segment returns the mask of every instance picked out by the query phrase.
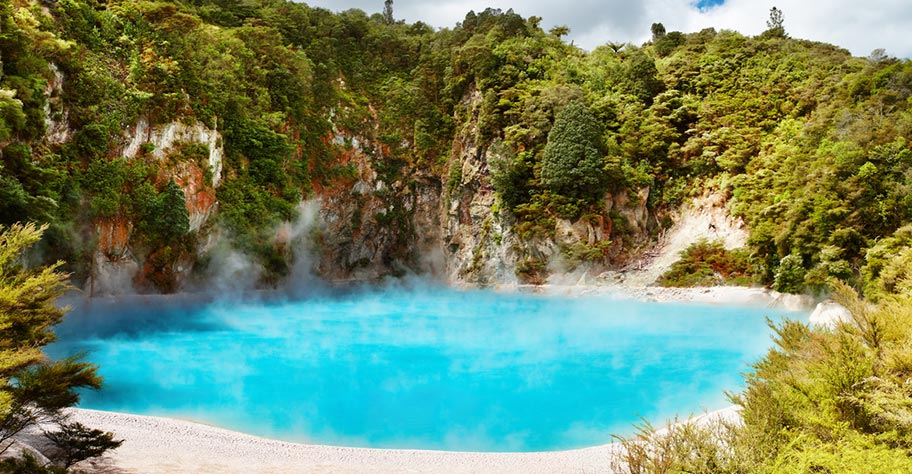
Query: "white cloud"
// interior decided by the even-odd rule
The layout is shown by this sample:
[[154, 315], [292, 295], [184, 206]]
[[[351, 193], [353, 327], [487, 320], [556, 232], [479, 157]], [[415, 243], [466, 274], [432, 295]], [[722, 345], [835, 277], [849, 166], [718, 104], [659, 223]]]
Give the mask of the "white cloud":
[[[610, 41], [639, 44], [649, 39], [649, 27], [654, 22], [661, 22], [670, 31], [694, 32], [707, 27], [736, 30], [749, 36], [765, 31], [769, 10], [774, 5], [784, 12], [784, 26], [789, 36], [836, 44], [849, 50], [856, 56], [867, 56], [873, 49], [884, 48], [889, 55], [912, 58], [912, 7], [907, 0], [871, 0], [864, 2], [845, 0], [810, 1], [806, 0], [776, 0], [764, 2], [753, 0], [726, 0], [723, 5], [701, 12], [693, 6], [694, 0], [566, 0], [562, 1], [544, 0], [483, 0], [430, 2], [415, 0], [396, 0], [394, 4], [395, 17], [411, 22], [420, 21], [439, 27], [452, 27], [464, 18], [468, 10], [481, 11], [488, 7], [513, 10], [525, 17], [535, 15], [543, 18], [542, 27], [546, 29], [558, 25], [567, 25], [572, 29], [568, 39], [585, 48], [590, 49]], [[359, 8], [369, 13], [378, 12], [384, 7], [381, 0], [318, 0], [306, 3], [337, 11], [352, 8]]]

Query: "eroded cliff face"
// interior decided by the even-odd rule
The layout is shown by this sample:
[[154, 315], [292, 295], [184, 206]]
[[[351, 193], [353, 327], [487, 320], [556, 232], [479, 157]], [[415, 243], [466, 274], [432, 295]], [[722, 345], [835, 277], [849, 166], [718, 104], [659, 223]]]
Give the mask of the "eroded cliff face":
[[[188, 123], [176, 122], [152, 126], [143, 118], [123, 136], [123, 147], [120, 155], [129, 160], [136, 159], [141, 154], [149, 154], [159, 165], [159, 178], [163, 183], [172, 178], [185, 193], [190, 233], [202, 243], [196, 250], [203, 253], [206, 247], [212, 245], [207, 226], [217, 209], [216, 189], [221, 179], [223, 155], [222, 140], [218, 131], [196, 121]], [[151, 291], [156, 288], [177, 289], [192, 271], [195, 255], [183, 255], [163, 257], [161, 249], [138, 249], [133, 236], [134, 224], [122, 217], [110, 219], [96, 219], [94, 223], [98, 238], [98, 243], [94, 252], [89, 280], [85, 285], [92, 295], [123, 294], [138, 290]], [[204, 160], [185, 160], [178, 155], [180, 147], [189, 144], [205, 145], [207, 152]]]
[[[318, 190], [322, 204], [320, 212], [320, 274], [331, 279], [374, 279], [385, 275], [418, 274], [455, 286], [492, 286], [522, 283], [541, 283], [573, 272], [575, 281], [627, 262], [629, 243], [649, 240], [658, 220], [647, 209], [648, 188], [605, 195], [601, 214], [615, 217], [588, 217], [572, 220], [552, 218], [553, 227], [544, 232], [518, 235], [513, 215], [501, 209], [492, 183], [490, 162], [504, 159], [498, 154], [501, 146], [478, 146], [477, 121], [469, 120], [458, 132], [452, 146], [449, 162], [450, 176], [459, 176], [458, 181], [445, 183], [441, 175], [432, 175], [413, 169], [406, 169], [393, 180], [384, 180], [374, 168], [388, 158], [382, 146], [373, 145], [372, 138], [337, 131], [332, 141], [345, 147], [339, 164], [352, 166], [355, 175]], [[465, 105], [471, 110], [480, 106], [480, 95], [467, 97]]]
[[64, 79], [63, 74], [54, 63], [49, 64], [51, 78], [46, 86], [44, 91], [46, 98], [44, 109], [45, 135], [45, 141], [50, 145], [58, 145], [70, 140], [72, 133], [68, 126], [68, 113], [62, 100]]
[[90, 276], [84, 287], [90, 295], [105, 295], [129, 293], [133, 292], [134, 281], [140, 270], [140, 265], [130, 248], [129, 241], [133, 226], [129, 221], [123, 218], [97, 220], [94, 226], [98, 238], [97, 245], [92, 257]]
[[[476, 120], [469, 119], [456, 135], [445, 172], [433, 173], [405, 159], [396, 172], [389, 172], [390, 153], [370, 134], [336, 130], [326, 141], [340, 152], [334, 164], [352, 171], [326, 185], [315, 185], [317, 209], [311, 223], [316, 238], [297, 252], [313, 252], [307, 256], [285, 253], [296, 262], [308, 262], [319, 277], [330, 280], [373, 280], [387, 276], [417, 275], [446, 284], [464, 287], [540, 283], [568, 278], [575, 282], [626, 261], [624, 242], [647, 240], [656, 220], [647, 210], [648, 188], [605, 195], [602, 216], [570, 220], [551, 216], [552, 227], [542, 232], [519, 234], [514, 216], [501, 209], [492, 181], [490, 162], [504, 159], [499, 144], [479, 146]], [[137, 247], [134, 236], [135, 224], [124, 218], [98, 219], [93, 224], [97, 240], [86, 289], [96, 295], [178, 288], [192, 273], [195, 259], [215, 247], [221, 236], [211, 223], [218, 208], [215, 192], [222, 178], [223, 147], [220, 132], [197, 121], [150, 124], [144, 117], [124, 133], [120, 155], [129, 160], [152, 158], [159, 166], [159, 180], [174, 179], [185, 194], [191, 232], [198, 243], [194, 254], [163, 258], [160, 250]], [[58, 112], [48, 114], [48, 142], [63, 143], [72, 135], [54, 119], [65, 123], [65, 112], [56, 105]], [[188, 143], [206, 147], [205, 156], [186, 160], [181, 151]], [[276, 228], [275, 246], [288, 247], [290, 223]], [[56, 74], [47, 94], [58, 95], [64, 79]], [[480, 106], [480, 95], [465, 99], [469, 111]], [[456, 167], [458, 180], [446, 182], [442, 176]]]
[[462, 177], [458, 183], [451, 183], [442, 211], [443, 231], [443, 254], [445, 258], [445, 278], [450, 284], [462, 286], [478, 285], [507, 284], [516, 282], [517, 249], [521, 245], [512, 229], [512, 220], [505, 220], [508, 216], [498, 211], [496, 195], [491, 180], [488, 163], [494, 154], [489, 148], [481, 148], [476, 145], [477, 124], [471, 121], [461, 132], [454, 143], [450, 166], [459, 168], [460, 172], [455, 175]]
[[336, 180], [331, 186], [317, 188], [321, 203], [317, 226], [319, 230], [319, 259], [318, 272], [326, 278], [334, 280], [371, 280], [390, 275], [417, 274], [440, 274], [440, 217], [441, 183], [436, 177], [419, 173], [398, 173], [394, 179], [384, 179], [375, 169], [377, 163], [388, 159], [384, 147], [373, 145], [371, 139], [338, 130], [332, 140], [344, 149], [338, 163], [355, 171], [352, 176]]
[[207, 165], [212, 174], [212, 188], [217, 187], [221, 179], [222, 166], [224, 155], [221, 135], [217, 130], [217, 118], [214, 127], [210, 128], [201, 122], [193, 120], [188, 123], [177, 121], [151, 127], [146, 118], [140, 118], [134, 128], [126, 133], [122, 156], [131, 159], [136, 157], [144, 146], [150, 146], [152, 156], [160, 160], [166, 158], [176, 145], [183, 143], [197, 143], [206, 145], [208, 149]]

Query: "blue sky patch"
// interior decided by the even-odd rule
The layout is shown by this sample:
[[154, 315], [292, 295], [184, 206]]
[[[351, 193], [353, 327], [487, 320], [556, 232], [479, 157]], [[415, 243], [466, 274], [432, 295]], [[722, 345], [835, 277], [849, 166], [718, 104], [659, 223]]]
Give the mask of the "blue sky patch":
[[697, 0], [691, 4], [696, 7], [701, 11], [706, 11], [713, 8], [723, 4], [725, 0]]

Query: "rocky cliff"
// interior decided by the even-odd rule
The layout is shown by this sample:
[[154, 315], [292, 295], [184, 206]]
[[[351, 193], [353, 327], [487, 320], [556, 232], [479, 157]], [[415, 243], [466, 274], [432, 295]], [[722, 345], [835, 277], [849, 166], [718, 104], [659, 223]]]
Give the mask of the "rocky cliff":
[[[391, 275], [418, 274], [455, 286], [481, 286], [543, 282], [573, 272], [575, 279], [621, 265], [629, 259], [630, 242], [648, 241], [657, 221], [647, 208], [649, 188], [605, 194], [599, 214], [573, 220], [551, 216], [544, 232], [518, 233], [516, 217], [501, 209], [492, 181], [490, 163], [503, 158], [500, 143], [479, 144], [477, 120], [468, 120], [455, 135], [446, 169], [450, 179], [407, 164], [395, 174], [377, 172], [389, 158], [386, 147], [377, 144], [376, 134], [335, 130], [328, 139], [341, 151], [333, 164], [354, 171], [315, 188], [318, 211], [305, 238], [311, 240], [296, 251], [315, 253], [315, 271], [320, 277], [332, 280], [372, 280]], [[196, 244], [191, 255], [182, 255], [161, 264], [155, 251], [135, 239], [135, 223], [124, 217], [94, 219], [93, 228], [96, 243], [85, 288], [92, 296], [167, 288], [180, 289], [194, 270], [194, 263], [225, 239], [218, 231], [216, 190], [221, 184], [224, 154], [220, 131], [196, 120], [186, 119], [156, 124], [143, 117], [125, 131], [115, 154], [128, 160], [153, 159], [161, 182], [173, 179], [184, 192], [190, 231]], [[46, 143], [58, 146], [72, 140], [73, 132], [66, 127], [66, 106], [58, 99], [67, 80], [55, 67], [46, 91], [49, 106], [46, 110]], [[274, 245], [288, 246], [288, 223], [275, 229]], [[188, 160], [180, 150], [189, 145], [202, 146], [204, 157]], [[471, 111], [480, 107], [480, 95], [467, 96], [465, 104]], [[256, 275], [235, 275], [252, 280], [248, 284], [255, 285]], [[286, 258], [301, 258], [292, 247]]]
[[[492, 181], [489, 162], [501, 159], [498, 143], [479, 145], [477, 122], [470, 119], [458, 132], [451, 149], [448, 165], [450, 179], [407, 168], [392, 182], [384, 181], [374, 167], [387, 159], [381, 146], [371, 145], [372, 137], [358, 136], [337, 132], [334, 142], [347, 145], [340, 161], [356, 170], [352, 178], [339, 180], [332, 186], [320, 190], [320, 274], [331, 279], [373, 279], [386, 275], [421, 274], [454, 286], [483, 286], [523, 283], [541, 283], [572, 271], [593, 276], [627, 262], [631, 256], [631, 242], [648, 242], [657, 226], [657, 220], [647, 207], [649, 188], [606, 194], [599, 215], [613, 218], [587, 216], [574, 220], [550, 218], [551, 227], [542, 232], [521, 236], [516, 230], [516, 218], [501, 209]], [[480, 107], [480, 96], [466, 98], [469, 109]]]
[[[217, 210], [216, 189], [220, 182], [224, 153], [219, 132], [199, 122], [173, 122], [152, 126], [142, 117], [135, 126], [125, 131], [119, 155], [133, 161], [142, 153], [155, 159], [160, 181], [174, 180], [184, 192], [190, 231], [195, 239], [204, 243], [195, 250], [204, 254], [212, 245], [208, 234], [212, 231], [210, 219]], [[92, 266], [85, 287], [92, 295], [121, 294], [141, 289], [152, 290], [156, 285], [152, 282], [166, 280], [164, 285], [177, 289], [192, 272], [197, 255], [184, 255], [170, 260], [164, 265], [153, 265], [154, 249], [138, 249], [133, 234], [134, 224], [123, 217], [95, 219], [94, 225], [98, 240], [92, 259]], [[177, 152], [180, 147], [194, 144], [203, 146], [207, 156], [205, 160], [186, 160]], [[68, 136], [63, 132], [53, 133], [49, 127], [49, 138]]]

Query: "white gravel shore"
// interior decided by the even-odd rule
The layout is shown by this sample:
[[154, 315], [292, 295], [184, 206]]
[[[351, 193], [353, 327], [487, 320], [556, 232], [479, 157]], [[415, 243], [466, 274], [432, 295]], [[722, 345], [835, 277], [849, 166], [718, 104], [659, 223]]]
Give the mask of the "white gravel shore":
[[654, 286], [640, 287], [631, 287], [620, 285], [547, 285], [504, 285], [496, 287], [497, 291], [511, 292], [516, 291], [545, 295], [568, 296], [608, 296], [619, 299], [666, 303], [688, 303], [718, 305], [765, 307], [790, 311], [811, 311], [818, 302], [815, 298], [805, 295], [784, 294], [764, 288], [727, 286], [680, 288], [670, 288]]
[[[121, 447], [102, 458], [84, 462], [78, 466], [86, 472], [102, 474], [261, 473], [365, 473], [378, 474], [436, 473], [570, 474], [612, 474], [612, 461], [620, 448], [619, 443], [566, 451], [534, 453], [490, 453], [354, 448], [292, 443], [262, 438], [183, 420], [81, 409], [69, 409], [73, 419], [88, 426], [113, 431], [125, 442]], [[738, 417], [735, 406], [697, 417], [697, 422], [714, 417], [729, 419]]]
[[113, 431], [126, 442], [108, 456], [96, 461], [90, 472], [107, 473], [410, 473], [609, 473], [612, 456], [617, 448], [614, 444], [579, 450], [548, 453], [486, 453], [371, 449], [299, 444], [261, 438], [182, 420], [77, 409], [73, 409], [75, 419], [87, 425]]

